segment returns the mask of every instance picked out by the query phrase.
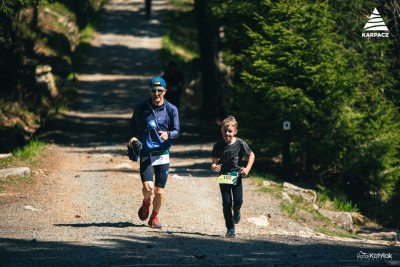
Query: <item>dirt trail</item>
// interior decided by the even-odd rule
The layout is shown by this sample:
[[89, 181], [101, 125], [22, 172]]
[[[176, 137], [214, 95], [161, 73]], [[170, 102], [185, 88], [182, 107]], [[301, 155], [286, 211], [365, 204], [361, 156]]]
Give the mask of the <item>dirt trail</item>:
[[[105, 6], [97, 33], [89, 51], [85, 66], [81, 69], [79, 77], [81, 87], [79, 104], [72, 110], [51, 121], [49, 130], [41, 135], [53, 144], [46, 149], [45, 168], [36, 171], [36, 183], [21, 191], [0, 197], [0, 266], [137, 266], [163, 264], [167, 266], [188, 265], [204, 266], [211, 265], [238, 265], [245, 266], [258, 265], [296, 266], [379, 265], [399, 263], [400, 255], [399, 246], [387, 246], [359, 240], [347, 240], [323, 236], [285, 217], [278, 207], [279, 202], [272, 195], [258, 192], [255, 182], [250, 179], [244, 179], [244, 205], [242, 211], [242, 220], [237, 227], [237, 239], [229, 240], [224, 238], [225, 231], [219, 190], [212, 173], [209, 169], [212, 144], [219, 136], [216, 129], [206, 129], [195, 123], [189, 114], [181, 113], [183, 135], [174, 143], [171, 153], [171, 169], [167, 186], [166, 199], [160, 213], [163, 230], [154, 230], [138, 219], [137, 212], [142, 200], [138, 164], [130, 162], [125, 155], [129, 121], [134, 103], [146, 97], [149, 78], [161, 72], [160, 52], [163, 29], [161, 21], [167, 10], [167, 1], [153, 1], [153, 13], [150, 21], [144, 18], [143, 0], [112, 0]], [[360, 251], [374, 253], [392, 253], [393, 261], [357, 262], [357, 255]], [[259, 226], [249, 222], [249, 218], [259, 218], [268, 214], [273, 215], [268, 226]]]

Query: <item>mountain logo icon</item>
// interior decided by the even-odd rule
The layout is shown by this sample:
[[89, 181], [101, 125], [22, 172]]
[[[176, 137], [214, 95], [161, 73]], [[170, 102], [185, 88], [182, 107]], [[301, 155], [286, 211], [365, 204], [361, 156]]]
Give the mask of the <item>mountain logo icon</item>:
[[387, 27], [379, 13], [376, 8], [375, 8], [370, 16], [368, 21], [365, 25], [363, 29], [366, 31], [389, 31]]
[[377, 9], [375, 8], [369, 18], [363, 29], [365, 31], [362, 33], [362, 37], [389, 37], [389, 30], [386, 25], [379, 13]]

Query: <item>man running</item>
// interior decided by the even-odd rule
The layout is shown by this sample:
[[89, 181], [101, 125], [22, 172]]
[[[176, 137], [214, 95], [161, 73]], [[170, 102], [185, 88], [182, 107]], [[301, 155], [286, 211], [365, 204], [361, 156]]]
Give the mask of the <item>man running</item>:
[[[128, 145], [134, 147], [136, 142], [142, 142], [142, 147], [140, 154], [140, 173], [142, 184], [143, 201], [138, 213], [139, 218], [143, 221], [149, 217], [151, 204], [153, 204], [153, 209], [148, 224], [152, 228], [161, 228], [158, 217], [161, 206], [163, 202], [165, 187], [167, 181], [170, 161], [169, 158], [169, 150], [171, 146], [170, 140], [177, 138], [180, 132], [179, 115], [177, 107], [165, 100], [164, 97], [166, 93], [166, 82], [160, 77], [153, 77], [150, 82], [150, 98], [136, 105], [131, 120], [131, 138]], [[152, 201], [152, 197], [154, 191], [154, 198]]]

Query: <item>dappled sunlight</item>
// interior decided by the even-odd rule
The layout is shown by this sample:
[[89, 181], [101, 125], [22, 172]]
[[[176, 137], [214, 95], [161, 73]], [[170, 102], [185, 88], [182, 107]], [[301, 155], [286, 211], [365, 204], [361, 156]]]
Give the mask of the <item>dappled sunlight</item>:
[[144, 80], [147, 82], [151, 77], [152, 76], [132, 75], [122, 75], [114, 74], [116, 75], [106, 74], [97, 73], [95, 74], [79, 74], [78, 76], [78, 80], [84, 82], [103, 81], [110, 81], [129, 80]]
[[[94, 44], [93, 46], [97, 47], [106, 46], [110, 46], [119, 45], [134, 49], [141, 48], [145, 48], [150, 50], [154, 50], [161, 49], [161, 43], [162, 37], [140, 37], [128, 35], [110, 34], [102, 34], [103, 40], [101, 44]], [[145, 32], [142, 33], [146, 34]]]
[[[132, 115], [131, 113], [125, 114], [118, 114], [110, 113], [112, 114], [106, 113], [97, 113], [99, 112], [93, 113], [84, 113], [76, 111], [66, 111], [61, 114], [72, 118], [71, 119], [71, 121], [75, 120], [75, 122], [82, 122], [78, 119], [81, 118], [99, 118], [118, 119], [130, 119]], [[85, 124], [90, 124], [90, 122], [86, 121]], [[98, 122], [93, 122], [93, 124], [96, 124]], [[75, 117], [75, 119], [74, 119], [71, 117]]]

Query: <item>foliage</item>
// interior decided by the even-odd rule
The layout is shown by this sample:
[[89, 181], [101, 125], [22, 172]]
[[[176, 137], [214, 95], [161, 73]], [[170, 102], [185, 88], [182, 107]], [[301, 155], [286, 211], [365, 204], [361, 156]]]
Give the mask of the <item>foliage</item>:
[[[0, 79], [2, 83], [0, 90], [0, 96], [3, 101], [0, 106], [2, 116], [0, 120], [0, 151], [9, 152], [11, 148], [19, 147], [24, 144], [26, 139], [30, 137], [35, 128], [42, 126], [45, 119], [53, 110], [59, 110], [60, 98], [63, 103], [67, 102], [64, 94], [70, 94], [72, 86], [59, 80], [66, 80], [70, 73], [74, 72], [73, 68], [77, 65], [77, 58], [74, 53], [79, 41], [79, 29], [77, 24], [81, 23], [82, 27], [93, 17], [94, 12], [98, 10], [104, 0], [66, 1], [22, 0], [5, 0], [0, 2], [0, 49], [2, 53], [0, 60]], [[49, 65], [57, 83], [59, 93], [58, 97], [51, 96], [46, 83], [41, 86], [37, 81], [36, 68]], [[12, 111], [14, 106], [18, 107], [19, 112]], [[31, 114], [27, 120], [25, 114]]]
[[[21, 148], [18, 148], [12, 151], [12, 156], [5, 159], [0, 160], [0, 168], [4, 168], [12, 166], [26, 166], [28, 163], [28, 166], [34, 166], [38, 162], [36, 158], [43, 150], [45, 145], [42, 141], [36, 139], [32, 139], [28, 144]], [[0, 178], [0, 193], [2, 193], [8, 185], [31, 183], [34, 181], [33, 176], [16, 176], [14, 177], [10, 177]]]
[[34, 157], [44, 149], [44, 143], [41, 141], [37, 139], [32, 139], [27, 145], [22, 148], [17, 149], [12, 153], [14, 157], [15, 157], [20, 160], [26, 160]]
[[[399, 183], [400, 165], [399, 159], [400, 137], [398, 113], [395, 103], [385, 92], [394, 92], [397, 84], [397, 72], [392, 70], [396, 63], [396, 52], [393, 39], [373, 39], [361, 38], [361, 30], [376, 3], [372, 1], [338, 1], [334, 2], [304, 1], [283, 1], [276, 1], [229, 1], [214, 8], [214, 12], [224, 26], [226, 36], [224, 42], [230, 50], [226, 62], [234, 68], [233, 88], [228, 94], [232, 104], [229, 111], [237, 116], [241, 124], [241, 135], [247, 139], [259, 157], [279, 158], [281, 151], [281, 131], [283, 119], [290, 119], [292, 126], [292, 158], [295, 178], [311, 183], [324, 185], [343, 192], [361, 208], [368, 209], [362, 202], [367, 199], [384, 203], [394, 196], [394, 187]], [[353, 207], [352, 203], [337, 201]], [[243, 12], [247, 7], [251, 12]]]
[[11, 16], [15, 14], [19, 10], [24, 7], [31, 6], [37, 6], [41, 4], [45, 4], [49, 1], [45, 0], [3, 0], [0, 4], [0, 13], [2, 13], [8, 16]]
[[295, 204], [290, 203], [286, 201], [284, 201], [280, 203], [280, 207], [282, 211], [286, 212], [289, 216], [293, 216], [296, 213], [297, 207]]
[[343, 238], [351, 238], [360, 239], [360, 237], [355, 234], [350, 233], [347, 231], [343, 229], [337, 229], [339, 228], [333, 229], [332, 229], [324, 227], [316, 227], [316, 231], [321, 233], [325, 235], [332, 236], [337, 236]]
[[165, 20], [166, 24], [167, 32], [163, 37], [162, 43], [163, 49], [163, 61], [167, 63], [170, 59], [175, 62], [180, 66], [191, 61], [195, 58], [198, 58], [197, 36], [197, 32], [195, 29], [195, 22], [193, 14], [193, 5], [192, 1], [182, 0], [174, 0], [172, 4], [176, 7], [173, 10], [169, 10]]
[[333, 201], [335, 208], [340, 211], [347, 212], [358, 212], [357, 205], [354, 205], [351, 200], [348, 200], [345, 196], [341, 196], [341, 197], [334, 198]]

